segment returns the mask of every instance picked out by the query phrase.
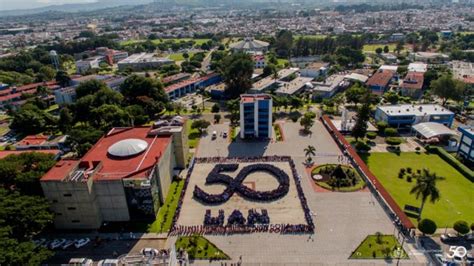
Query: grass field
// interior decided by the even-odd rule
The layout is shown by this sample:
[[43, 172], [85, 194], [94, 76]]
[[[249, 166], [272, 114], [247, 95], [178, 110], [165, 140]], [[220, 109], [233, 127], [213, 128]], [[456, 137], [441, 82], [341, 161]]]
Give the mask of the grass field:
[[197, 146], [201, 135], [197, 129], [191, 129], [192, 121], [193, 120], [189, 119], [187, 121], [186, 119], [186, 124], [188, 136], [188, 144], [190, 149], [194, 148]]
[[394, 52], [392, 51], [396, 48], [396, 44], [392, 43], [390, 44], [367, 44], [363, 46], [363, 52], [371, 52], [375, 53], [375, 50], [380, 47], [381, 48], [383, 49], [386, 46], [388, 46], [390, 52]]
[[397, 240], [393, 235], [369, 235], [364, 240], [357, 248], [350, 257], [350, 259], [398, 259], [399, 257], [402, 259], [407, 259], [408, 256], [405, 250], [401, 248], [399, 250], [400, 245]]
[[149, 227], [148, 231], [154, 233], [161, 233], [168, 232], [171, 228], [172, 221], [175, 214], [181, 192], [183, 188], [184, 184], [184, 180], [178, 181], [173, 181], [170, 186], [168, 194], [164, 203], [159, 210], [156, 221]]
[[278, 66], [285, 67], [286, 64], [289, 63], [289, 60], [287, 59], [278, 58], [277, 61]]
[[[168, 56], [169, 59], [176, 61], [183, 61], [186, 59], [183, 57], [183, 53], [173, 53]], [[187, 54], [189, 55], [189, 59], [190, 58], [195, 54], [191, 52]]]
[[295, 38], [296, 39], [301, 37], [306, 38], [322, 39], [323, 39], [329, 35], [321, 34], [314, 34], [312, 35], [296, 35]]
[[[420, 206], [420, 200], [417, 200], [414, 195], [409, 193], [416, 181], [409, 182], [404, 179], [398, 179], [398, 173], [401, 168], [411, 167], [414, 172], [418, 169], [428, 168], [432, 172], [446, 179], [437, 183], [441, 197], [439, 201], [435, 203], [427, 202], [422, 214], [422, 218], [428, 218], [434, 220], [439, 228], [447, 227], [451, 228], [456, 220], [465, 220], [469, 223], [474, 222], [474, 183], [470, 181], [436, 154], [399, 153], [400, 155], [393, 153], [372, 153], [369, 155], [360, 155], [368, 165], [370, 169], [377, 177], [382, 184], [394, 198], [402, 209], [407, 204], [415, 206]], [[416, 219], [412, 219], [416, 224]]]
[[181, 236], [177, 239], [176, 244], [176, 250], [182, 249], [186, 251], [191, 259], [204, 259], [225, 260], [230, 259], [228, 255], [218, 248], [211, 242], [205, 238], [201, 236]]

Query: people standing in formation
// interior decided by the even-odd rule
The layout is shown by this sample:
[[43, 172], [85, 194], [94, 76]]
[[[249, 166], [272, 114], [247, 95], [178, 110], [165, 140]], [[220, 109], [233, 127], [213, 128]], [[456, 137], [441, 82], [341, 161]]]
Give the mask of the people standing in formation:
[[[213, 234], [231, 234], [242, 233], [265, 232], [287, 234], [314, 233], [314, 225], [309, 207], [301, 186], [301, 180], [298, 176], [295, 165], [290, 156], [264, 156], [262, 157], [225, 158], [219, 157], [207, 157], [197, 158], [191, 162], [186, 178], [182, 193], [177, 205], [176, 213], [173, 219], [170, 235]], [[298, 194], [305, 216], [306, 224], [256, 224], [252, 225], [244, 224], [237, 224], [224, 226], [217, 222], [218, 226], [199, 225], [187, 226], [177, 225], [176, 223], [179, 218], [180, 212], [191, 174], [196, 162], [197, 163], [247, 163], [250, 162], [288, 162], [290, 165]]]

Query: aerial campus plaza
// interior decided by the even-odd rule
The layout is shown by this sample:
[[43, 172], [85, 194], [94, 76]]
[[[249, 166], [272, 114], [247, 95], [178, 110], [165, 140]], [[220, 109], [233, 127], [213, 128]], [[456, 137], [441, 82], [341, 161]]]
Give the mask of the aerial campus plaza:
[[[214, 138], [212, 134], [203, 137], [196, 151], [196, 156], [188, 170], [183, 192], [167, 244], [172, 246], [180, 236], [202, 235], [215, 245], [231, 259], [222, 261], [192, 261], [198, 264], [206, 264], [241, 263], [245, 265], [263, 265], [374, 264], [398, 263], [405, 265], [426, 265], [427, 261], [423, 254], [416, 251], [412, 225], [406, 217], [397, 217], [397, 211], [371, 181], [369, 177], [365, 177], [368, 186], [355, 192], [334, 192], [316, 186], [310, 173], [313, 165], [341, 164], [364, 170], [356, 163], [361, 159], [354, 159], [334, 133], [329, 119], [322, 118], [313, 125], [310, 134], [302, 134], [299, 124], [287, 122], [280, 125], [284, 135], [284, 141], [262, 140], [239, 140], [229, 143], [228, 139], [220, 137]], [[403, 249], [390, 250], [392, 259], [380, 260], [353, 259], [357, 248], [367, 236], [378, 234], [392, 235], [403, 243]], [[219, 135], [229, 131], [229, 124], [210, 125], [209, 132], [215, 132]], [[309, 166], [303, 151], [309, 144], [317, 149]], [[253, 220], [259, 221], [262, 213], [267, 214], [268, 222], [249, 224], [249, 211], [258, 213]], [[235, 165], [233, 169], [219, 169], [226, 165]], [[247, 175], [240, 176], [247, 167]], [[266, 194], [259, 199], [257, 193]], [[270, 171], [261, 165], [271, 166]], [[197, 194], [198, 189], [206, 194]], [[228, 182], [225, 176], [230, 177]]]

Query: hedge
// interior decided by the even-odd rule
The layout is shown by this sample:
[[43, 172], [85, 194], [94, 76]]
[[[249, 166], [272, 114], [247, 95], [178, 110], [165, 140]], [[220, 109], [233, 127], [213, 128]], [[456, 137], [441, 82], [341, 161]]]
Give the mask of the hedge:
[[399, 138], [397, 137], [387, 137], [385, 140], [386, 143], [393, 146], [400, 145], [402, 142], [403, 141]]
[[437, 154], [448, 163], [456, 169], [467, 178], [472, 182], [474, 182], [474, 172], [472, 171], [458, 160], [446, 151], [440, 147], [434, 146], [427, 146], [426, 149], [428, 152]]
[[375, 132], [368, 132], [366, 135], [368, 139], [375, 139], [377, 135], [377, 133]]
[[397, 136], [398, 134], [398, 133], [397, 129], [393, 128], [385, 128], [384, 133], [384, 135], [390, 137]]

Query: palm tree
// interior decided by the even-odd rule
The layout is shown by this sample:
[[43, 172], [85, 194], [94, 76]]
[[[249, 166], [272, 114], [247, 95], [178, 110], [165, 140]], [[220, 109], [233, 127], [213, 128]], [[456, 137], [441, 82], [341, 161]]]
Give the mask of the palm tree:
[[311, 163], [312, 159], [311, 156], [315, 156], [316, 154], [316, 148], [314, 146], [310, 145], [309, 145], [304, 149], [305, 155], [307, 158], [307, 162], [310, 163]]
[[436, 173], [430, 173], [428, 169], [424, 168], [421, 173], [415, 176], [417, 181], [413, 188], [411, 189], [410, 194], [415, 194], [417, 199], [421, 198], [421, 205], [418, 220], [420, 220], [421, 216], [426, 200], [430, 199], [430, 202], [434, 203], [440, 199], [440, 194], [439, 190], [436, 185], [437, 180], [443, 180], [446, 178], [437, 176]]

